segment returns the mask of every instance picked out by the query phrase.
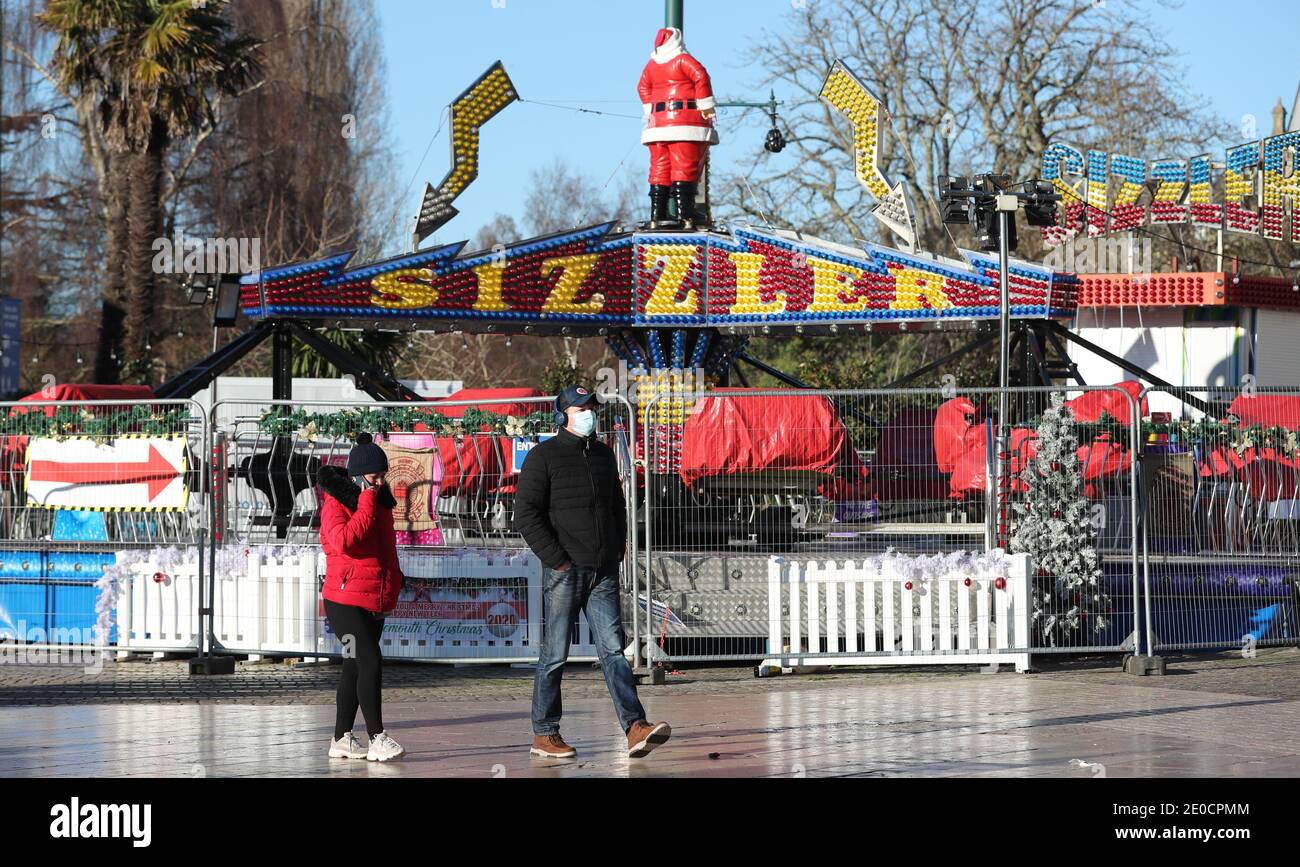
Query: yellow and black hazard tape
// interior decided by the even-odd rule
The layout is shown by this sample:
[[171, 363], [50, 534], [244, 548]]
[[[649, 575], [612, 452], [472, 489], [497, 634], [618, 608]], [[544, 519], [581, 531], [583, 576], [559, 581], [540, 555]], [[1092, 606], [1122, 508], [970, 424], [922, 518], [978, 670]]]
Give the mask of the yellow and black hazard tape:
[[134, 513], [139, 512], [176, 512], [185, 510], [188, 502], [188, 489], [181, 504], [176, 506], [84, 506], [50, 505], [39, 503], [29, 499], [26, 507], [50, 510], [98, 512]]

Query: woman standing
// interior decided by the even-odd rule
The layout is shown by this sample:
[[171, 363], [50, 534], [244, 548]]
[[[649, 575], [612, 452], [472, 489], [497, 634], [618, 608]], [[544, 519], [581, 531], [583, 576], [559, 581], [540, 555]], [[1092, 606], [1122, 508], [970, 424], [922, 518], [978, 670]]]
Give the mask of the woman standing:
[[[386, 762], [404, 754], [403, 748], [384, 731], [381, 708], [382, 662], [380, 643], [385, 616], [394, 609], [404, 580], [397, 557], [392, 510], [397, 503], [384, 478], [388, 465], [386, 453], [365, 433], [360, 433], [348, 459], [346, 471], [334, 466], [321, 467], [317, 482], [325, 495], [321, 509], [320, 539], [328, 561], [322, 597], [330, 628], [344, 646], [344, 662], [336, 696], [336, 725], [328, 756]], [[368, 747], [362, 744], [352, 731], [358, 707], [362, 710], [369, 739]]]

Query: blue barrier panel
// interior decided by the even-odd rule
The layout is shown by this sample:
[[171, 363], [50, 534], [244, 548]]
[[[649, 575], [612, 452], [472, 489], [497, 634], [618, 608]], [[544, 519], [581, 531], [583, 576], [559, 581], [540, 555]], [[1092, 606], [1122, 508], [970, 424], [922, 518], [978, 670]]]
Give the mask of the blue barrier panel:
[[44, 640], [48, 624], [48, 587], [44, 581], [17, 581], [9, 579], [0, 579], [0, 639], [24, 641], [28, 640], [33, 630], [39, 630], [39, 639]]
[[[98, 589], [93, 583], [52, 581], [49, 586], [51, 603], [49, 622], [50, 641], [63, 641], [65, 635], [71, 643], [93, 644], [95, 639], [94, 630], [96, 619], [96, 603], [98, 596]], [[109, 642], [114, 643], [116, 627], [110, 629]]]

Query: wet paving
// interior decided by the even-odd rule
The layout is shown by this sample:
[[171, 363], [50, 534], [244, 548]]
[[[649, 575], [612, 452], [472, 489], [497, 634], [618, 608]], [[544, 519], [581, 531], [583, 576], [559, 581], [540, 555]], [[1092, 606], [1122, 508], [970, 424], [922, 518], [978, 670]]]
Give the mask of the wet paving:
[[526, 700], [385, 701], [388, 731], [408, 749], [408, 756], [384, 765], [326, 758], [334, 711], [328, 704], [112, 703], [0, 708], [0, 776], [446, 777], [697, 776], [793, 777], [958, 776], [1172, 777], [1177, 776], [1300, 776], [1300, 700], [1290, 697], [1162, 687], [1153, 678], [1103, 681], [1004, 674], [992, 676], [856, 681], [851, 677], [820, 685], [788, 677], [781, 690], [719, 693], [642, 690], [648, 713], [673, 724], [673, 739], [646, 759], [628, 759], [608, 699], [586, 692], [565, 701], [564, 736], [579, 752], [573, 761], [530, 758], [529, 706]]

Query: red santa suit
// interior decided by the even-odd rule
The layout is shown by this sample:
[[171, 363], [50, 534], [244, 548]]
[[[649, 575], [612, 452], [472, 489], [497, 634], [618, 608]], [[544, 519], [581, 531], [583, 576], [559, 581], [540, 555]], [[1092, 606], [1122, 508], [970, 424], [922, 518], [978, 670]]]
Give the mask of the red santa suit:
[[720, 141], [712, 123], [701, 112], [714, 110], [715, 104], [709, 75], [703, 65], [685, 50], [680, 29], [664, 27], [657, 35], [655, 48], [639, 80], [638, 91], [647, 121], [640, 140], [650, 148], [649, 184], [666, 186], [676, 182], [697, 183], [700, 177], [707, 147]]

